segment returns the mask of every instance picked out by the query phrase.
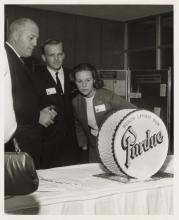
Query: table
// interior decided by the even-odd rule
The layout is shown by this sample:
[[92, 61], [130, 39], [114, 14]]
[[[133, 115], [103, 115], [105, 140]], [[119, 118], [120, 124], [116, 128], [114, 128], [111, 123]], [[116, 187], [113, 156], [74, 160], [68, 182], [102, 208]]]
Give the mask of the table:
[[[37, 191], [31, 194], [23, 196], [14, 196], [5, 199], [5, 214], [59, 214], [63, 215], [70, 214], [81, 214], [106, 215], [110, 214], [114, 215], [121, 214], [125, 215], [142, 214], [173, 214], [173, 181], [171, 167], [172, 166], [165, 165], [161, 170], [165, 177], [157, 176], [144, 181], [129, 180], [119, 176], [120, 182], [117, 180], [110, 180], [116, 177], [110, 175], [106, 172], [101, 164], [91, 163], [93, 164], [83, 164], [79, 165], [55, 168], [44, 170], [37, 170], [40, 181], [39, 187]], [[171, 156], [170, 158], [170, 165], [171, 165]]]

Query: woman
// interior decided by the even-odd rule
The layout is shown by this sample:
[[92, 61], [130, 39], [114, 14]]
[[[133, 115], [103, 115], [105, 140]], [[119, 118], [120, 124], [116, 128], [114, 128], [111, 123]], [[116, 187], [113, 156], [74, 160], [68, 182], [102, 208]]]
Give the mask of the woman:
[[89, 162], [100, 162], [97, 146], [97, 137], [99, 129], [102, 124], [107, 117], [116, 111], [122, 109], [136, 109], [136, 107], [111, 91], [103, 88], [102, 89], [103, 83], [99, 80], [96, 69], [91, 65], [86, 63], [83, 63], [73, 68], [72, 77], [78, 89], [79, 93], [73, 100], [73, 104], [75, 119], [76, 123], [75, 124], [78, 141], [79, 146], [84, 150], [89, 149]]

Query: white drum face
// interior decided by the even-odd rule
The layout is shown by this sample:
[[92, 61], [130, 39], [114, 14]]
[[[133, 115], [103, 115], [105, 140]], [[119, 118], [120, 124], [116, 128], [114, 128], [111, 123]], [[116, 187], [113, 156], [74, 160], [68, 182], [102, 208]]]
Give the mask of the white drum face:
[[[105, 166], [112, 172], [116, 174], [120, 174], [122, 170], [122, 172], [129, 176], [140, 179], [145, 179], [155, 174], [162, 166], [166, 158], [168, 150], [168, 136], [166, 128], [162, 120], [158, 116], [151, 112], [146, 110], [140, 110], [132, 111], [123, 110], [117, 112], [108, 118], [102, 127], [99, 134], [99, 140], [98, 144], [101, 158]], [[100, 140], [103, 135], [104, 141]], [[109, 126], [110, 122], [112, 124]], [[118, 123], [116, 122], [118, 119]]]

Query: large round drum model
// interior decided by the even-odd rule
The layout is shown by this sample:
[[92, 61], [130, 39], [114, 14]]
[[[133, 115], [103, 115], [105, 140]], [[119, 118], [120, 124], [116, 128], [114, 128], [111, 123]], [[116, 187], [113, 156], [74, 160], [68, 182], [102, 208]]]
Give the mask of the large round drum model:
[[107, 118], [100, 129], [98, 137], [98, 148], [101, 160], [105, 167], [111, 172], [118, 175], [125, 174], [130, 177], [131, 177], [143, 180], [150, 177], [160, 170], [166, 158], [168, 150], [168, 136], [166, 128], [162, 120], [155, 114], [149, 111], [145, 110], [126, 109], [118, 111]]

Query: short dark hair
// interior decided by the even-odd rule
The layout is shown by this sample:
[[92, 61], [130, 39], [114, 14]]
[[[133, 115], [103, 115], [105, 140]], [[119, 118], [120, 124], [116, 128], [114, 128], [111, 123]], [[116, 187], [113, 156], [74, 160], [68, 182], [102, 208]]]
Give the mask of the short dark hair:
[[79, 64], [73, 68], [72, 72], [71, 73], [71, 77], [73, 81], [75, 81], [75, 77], [77, 72], [85, 71], [86, 70], [91, 72], [92, 74], [93, 79], [95, 80], [94, 87], [97, 89], [99, 89], [103, 87], [103, 82], [99, 77], [97, 73], [97, 72], [96, 68], [92, 65], [88, 63], [81, 63]]
[[48, 45], [55, 45], [62, 44], [62, 48], [64, 53], [64, 45], [62, 41], [61, 40], [53, 39], [48, 39], [44, 41], [41, 47], [42, 53], [43, 54], [45, 54], [45, 46]]

